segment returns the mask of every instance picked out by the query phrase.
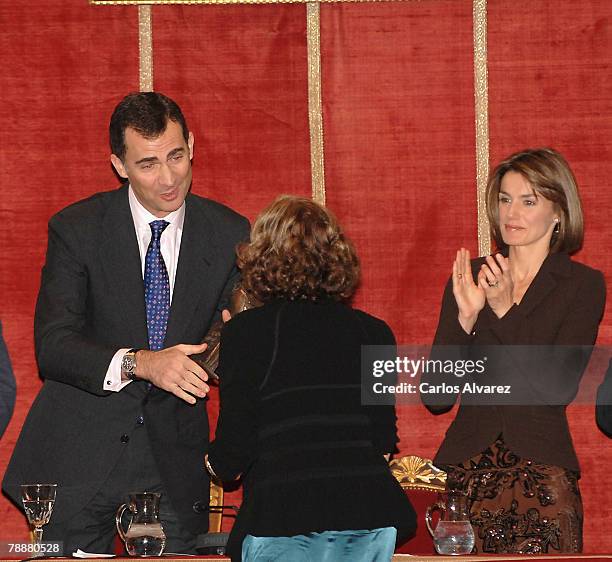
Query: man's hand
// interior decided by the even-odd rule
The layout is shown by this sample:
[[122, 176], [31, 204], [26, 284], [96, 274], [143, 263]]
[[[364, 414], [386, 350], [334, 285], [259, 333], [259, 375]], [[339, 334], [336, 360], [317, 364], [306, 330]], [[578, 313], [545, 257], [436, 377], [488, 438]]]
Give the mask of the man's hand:
[[211, 388], [205, 383], [209, 378], [202, 368], [188, 357], [188, 355], [201, 353], [207, 348], [206, 343], [198, 345], [181, 344], [158, 351], [139, 350], [136, 356], [136, 375], [140, 378], [148, 381], [154, 385], [175, 395], [190, 404], [196, 404], [196, 397], [204, 398]]

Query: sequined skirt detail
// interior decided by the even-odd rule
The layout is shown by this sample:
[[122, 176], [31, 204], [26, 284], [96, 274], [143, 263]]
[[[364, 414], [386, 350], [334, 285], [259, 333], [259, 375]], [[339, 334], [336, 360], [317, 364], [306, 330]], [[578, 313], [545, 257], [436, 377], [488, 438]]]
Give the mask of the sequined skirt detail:
[[446, 465], [448, 489], [463, 490], [468, 494], [472, 523], [476, 537], [475, 553], [517, 554], [582, 553], [582, 536], [583, 514], [577, 474], [567, 469], [540, 463], [522, 458], [510, 451], [500, 436], [492, 445], [479, 454], [458, 465]]

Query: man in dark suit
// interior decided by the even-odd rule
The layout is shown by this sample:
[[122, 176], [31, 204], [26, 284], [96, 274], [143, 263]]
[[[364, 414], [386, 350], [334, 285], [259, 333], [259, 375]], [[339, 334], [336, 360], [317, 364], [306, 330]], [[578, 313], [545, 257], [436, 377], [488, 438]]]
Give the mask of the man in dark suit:
[[603, 382], [599, 387], [596, 402], [596, 420], [599, 427], [607, 436], [612, 438], [612, 359], [611, 359]]
[[188, 356], [203, 351], [202, 340], [212, 322], [219, 317], [239, 276], [235, 264], [235, 245], [248, 236], [248, 221], [221, 204], [190, 194], [194, 139], [177, 104], [157, 92], [130, 94], [118, 104], [110, 120], [111, 162], [126, 183], [117, 190], [101, 193], [67, 207], [50, 219], [48, 248], [35, 315], [36, 356], [44, 384], [29, 413], [3, 481], [3, 489], [19, 504], [21, 483], [41, 482], [58, 484], [56, 505], [44, 538], [63, 541], [66, 555], [79, 548], [93, 552], [112, 552], [114, 513], [130, 492], [161, 492], [161, 517], [167, 537], [167, 552], [193, 552], [196, 535], [207, 530], [208, 481], [202, 460], [208, 448], [207, 374]]

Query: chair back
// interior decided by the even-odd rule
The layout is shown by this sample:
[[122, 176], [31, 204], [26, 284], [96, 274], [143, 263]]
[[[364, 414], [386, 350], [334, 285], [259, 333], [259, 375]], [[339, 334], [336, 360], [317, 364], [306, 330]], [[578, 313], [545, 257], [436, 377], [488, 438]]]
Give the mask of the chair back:
[[210, 500], [209, 507], [210, 505], [209, 518], [209, 533], [217, 533], [221, 532], [222, 525], [223, 509], [222, 510], [223, 503], [224, 491], [221, 485], [217, 484], [211, 480], [210, 485]]

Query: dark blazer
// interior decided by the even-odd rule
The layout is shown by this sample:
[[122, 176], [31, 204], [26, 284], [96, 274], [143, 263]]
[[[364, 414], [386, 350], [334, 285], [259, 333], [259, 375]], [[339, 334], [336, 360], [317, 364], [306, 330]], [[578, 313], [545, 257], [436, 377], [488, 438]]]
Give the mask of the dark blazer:
[[[459, 409], [434, 460], [438, 464], [454, 464], [463, 462], [486, 448], [501, 434], [510, 450], [523, 457], [577, 471], [579, 467], [566, 418], [566, 406], [575, 397], [581, 377], [590, 355], [590, 348], [555, 347], [544, 362], [522, 361], [515, 352], [512, 364], [502, 362], [487, 366], [487, 376], [498, 381], [505, 380], [520, 389], [526, 399], [521, 405], [470, 405], [466, 395], [462, 396]], [[566, 253], [556, 253], [547, 257], [519, 305], [515, 305], [499, 320], [487, 303], [480, 313], [472, 334], [465, 334], [458, 321], [458, 310], [452, 291], [452, 279], [446, 286], [434, 346], [457, 344], [468, 348], [476, 346], [591, 346], [595, 341], [605, 302], [605, 283], [602, 273], [570, 259]], [[445, 404], [432, 404], [432, 398], [420, 395], [433, 413], [449, 412], [458, 395], [450, 393]], [[475, 278], [485, 258], [472, 260], [472, 270]], [[429, 377], [428, 383], [436, 378]]]
[[16, 395], [16, 384], [7, 348], [2, 335], [2, 325], [0, 321], [0, 438], [1, 438], [11, 418], [14, 407]]
[[362, 345], [395, 345], [393, 334], [385, 323], [367, 314], [332, 301], [318, 303], [277, 301], [242, 313], [227, 323], [223, 331], [219, 366], [221, 410], [215, 439], [210, 448], [210, 462], [219, 476], [226, 481], [244, 474], [244, 500], [228, 542], [228, 552], [234, 560], [239, 560], [242, 540], [247, 533], [257, 536], [288, 536], [328, 530], [368, 529], [390, 526], [398, 528], [398, 539], [402, 542], [412, 534], [416, 526], [414, 511], [400, 486], [391, 474], [383, 455], [394, 451], [398, 440], [394, 406], [361, 406], [360, 359]]
[[596, 420], [599, 427], [608, 437], [612, 437], [612, 360], [610, 360], [609, 366], [605, 376], [604, 382], [600, 386], [598, 390], [596, 402]]
[[[142, 416], [166, 491], [183, 525], [195, 534], [207, 529], [207, 513], [197, 514], [192, 507], [197, 500], [208, 506], [208, 479], [201, 463], [208, 446], [208, 423], [205, 399], [191, 406], [167, 392], [141, 382], [131, 383], [119, 392], [103, 391], [103, 383], [110, 360], [120, 347], [147, 349], [148, 343], [141, 263], [126, 185], [117, 190], [98, 194], [64, 209], [50, 219], [48, 248], [35, 315], [35, 342], [39, 371], [45, 382], [29, 413], [3, 481], [3, 488], [17, 502], [21, 482], [56, 482], [59, 486], [53, 520], [58, 522], [76, 514], [98, 490], [118, 460], [138, 418]], [[235, 266], [235, 244], [248, 236], [248, 221], [225, 206], [191, 194], [187, 195], [185, 217], [165, 346], [200, 342], [214, 318], [219, 315], [239, 274]]]

